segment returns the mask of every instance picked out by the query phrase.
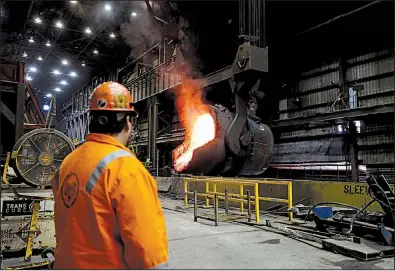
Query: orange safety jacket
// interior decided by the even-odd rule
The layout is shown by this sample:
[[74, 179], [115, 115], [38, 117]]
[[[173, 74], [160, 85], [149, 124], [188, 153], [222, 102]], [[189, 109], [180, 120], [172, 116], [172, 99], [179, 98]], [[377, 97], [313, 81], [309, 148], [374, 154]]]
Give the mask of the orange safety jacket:
[[55, 199], [55, 228], [56, 234], [55, 269], [168, 269], [168, 244], [165, 220], [158, 194], [156, 182], [142, 164], [129, 150], [113, 137], [106, 135], [93, 133], [88, 135], [84, 143], [70, 154], [64, 160], [52, 180], [52, 188]]

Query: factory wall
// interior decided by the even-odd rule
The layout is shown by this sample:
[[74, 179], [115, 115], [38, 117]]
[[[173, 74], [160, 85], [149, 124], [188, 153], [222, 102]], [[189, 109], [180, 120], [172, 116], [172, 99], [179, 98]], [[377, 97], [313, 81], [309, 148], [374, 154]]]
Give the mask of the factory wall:
[[[303, 73], [294, 92], [287, 98], [279, 101], [279, 116], [280, 120], [303, 116], [310, 116], [347, 109], [385, 105], [394, 103], [394, 63], [393, 48], [370, 53], [351, 58], [344, 61], [337, 60], [318, 68]], [[307, 126], [288, 129], [279, 133], [275, 140], [273, 163], [337, 162], [347, 160], [347, 146], [345, 142], [345, 136], [347, 132], [347, 122], [343, 121], [338, 123], [311, 123]], [[388, 116], [384, 118], [364, 116], [359, 118], [355, 123], [357, 128], [358, 160], [362, 163], [379, 171], [389, 167], [393, 168], [394, 158], [393, 141], [394, 143], [393, 116]], [[346, 93], [342, 92], [343, 84], [347, 86]], [[362, 85], [363, 89], [355, 90], [357, 85]], [[342, 83], [342, 72], [344, 75], [345, 83]]]

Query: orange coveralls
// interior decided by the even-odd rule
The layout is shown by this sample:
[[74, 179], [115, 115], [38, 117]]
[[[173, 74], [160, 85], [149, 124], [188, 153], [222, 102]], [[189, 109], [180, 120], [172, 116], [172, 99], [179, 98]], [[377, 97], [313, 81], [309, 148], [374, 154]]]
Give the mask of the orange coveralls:
[[124, 146], [113, 137], [101, 134], [88, 134], [85, 143], [75, 150], [63, 161], [59, 170], [52, 179], [52, 188], [55, 199], [55, 226], [56, 232], [55, 269], [167, 269], [168, 255], [168, 244], [165, 219], [158, 196], [156, 182], [136, 157]]

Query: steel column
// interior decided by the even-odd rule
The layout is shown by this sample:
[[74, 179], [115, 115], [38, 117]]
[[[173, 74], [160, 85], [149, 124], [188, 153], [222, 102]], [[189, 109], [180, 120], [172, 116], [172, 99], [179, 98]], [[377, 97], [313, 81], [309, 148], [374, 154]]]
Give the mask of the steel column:
[[350, 148], [349, 147], [351, 164], [352, 180], [354, 182], [358, 182], [359, 180], [358, 158], [357, 138], [356, 129], [354, 121], [349, 121], [349, 136], [348, 134], [349, 139], [348, 141]]

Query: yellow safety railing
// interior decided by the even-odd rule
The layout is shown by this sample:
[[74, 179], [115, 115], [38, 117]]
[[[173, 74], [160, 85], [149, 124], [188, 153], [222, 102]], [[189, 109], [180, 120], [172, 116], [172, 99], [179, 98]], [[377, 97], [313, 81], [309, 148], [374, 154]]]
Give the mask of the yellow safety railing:
[[[197, 193], [197, 196], [206, 197], [206, 206], [209, 206], [209, 201], [211, 197], [206, 195], [218, 194], [218, 199], [225, 199], [225, 193], [217, 192], [217, 185], [220, 184], [239, 185], [240, 181], [235, 180], [231, 179], [209, 179], [188, 178], [184, 179], [185, 207], [188, 208], [188, 195], [192, 195], [194, 192], [188, 190], [189, 182], [200, 182], [205, 183], [206, 191], [205, 193]], [[260, 220], [259, 203], [259, 198], [258, 184], [254, 182], [246, 182], [242, 181], [244, 186], [251, 186], [254, 188], [254, 192], [258, 197], [250, 197], [255, 199], [255, 213], [257, 224]], [[241, 197], [240, 194], [236, 194], [228, 193], [229, 199], [231, 201], [238, 201], [242, 203], [247, 203], [246, 196], [241, 198], [232, 198], [235, 197]], [[213, 184], [213, 191], [209, 191], [209, 183]]]
[[[260, 222], [260, 218], [259, 201], [265, 201], [285, 203], [288, 203], [288, 208], [292, 208], [292, 203], [293, 201], [292, 196], [293, 192], [292, 187], [292, 181], [286, 181], [270, 180], [266, 179], [262, 180], [256, 179], [222, 178], [223, 177], [218, 178], [212, 177], [207, 178], [201, 177], [193, 177], [184, 179], [184, 197], [185, 207], [188, 208], [188, 195], [192, 195], [193, 191], [189, 191], [189, 182], [205, 183], [205, 193], [197, 193], [197, 195], [201, 197], [205, 197], [206, 205], [208, 208], [210, 205], [210, 197], [206, 194], [218, 194], [219, 199], [224, 199], [225, 193], [219, 192], [217, 190], [217, 185], [221, 184], [230, 185], [237, 185], [239, 188], [239, 194], [232, 193], [228, 193], [229, 199], [240, 202], [240, 211], [244, 213], [244, 205], [247, 201], [246, 200], [247, 196], [244, 193], [244, 188], [247, 186], [252, 186], [254, 190], [254, 196], [251, 196], [252, 201], [251, 204], [255, 205], [255, 210], [256, 222], [259, 223]], [[287, 199], [264, 197], [259, 197], [259, 185], [287, 185]], [[289, 220], [292, 221], [293, 217], [292, 212], [289, 212]], [[210, 184], [211, 184], [213, 191], [210, 191]]]

